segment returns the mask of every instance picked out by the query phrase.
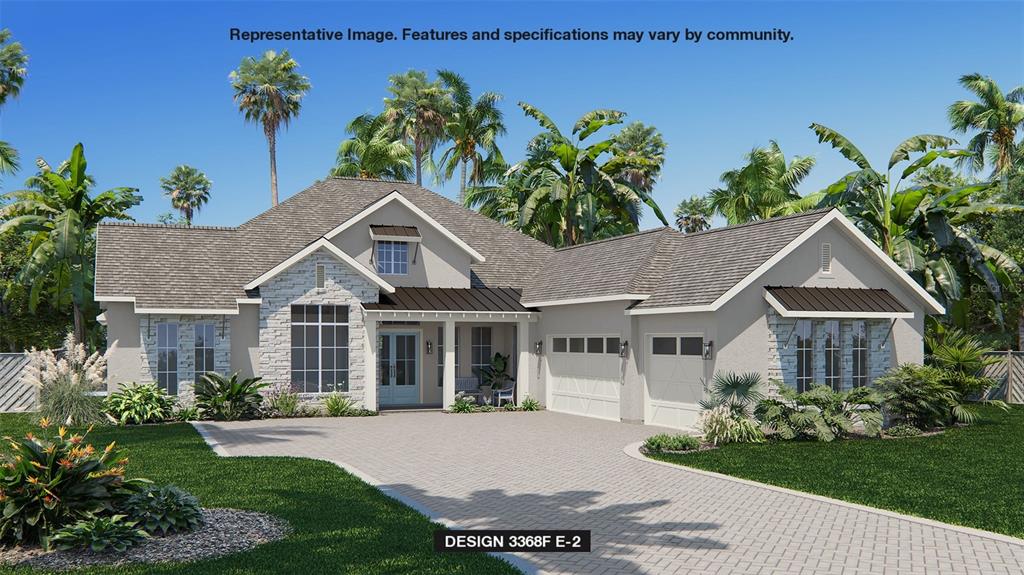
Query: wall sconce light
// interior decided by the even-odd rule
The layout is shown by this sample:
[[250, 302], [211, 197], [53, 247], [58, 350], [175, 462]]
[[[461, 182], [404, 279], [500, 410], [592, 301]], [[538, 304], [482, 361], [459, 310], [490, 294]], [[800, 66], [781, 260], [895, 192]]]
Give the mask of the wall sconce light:
[[703, 347], [703, 359], [708, 360], [712, 359], [713, 349], [713, 341], [709, 340], [704, 342]]
[[534, 350], [535, 354], [539, 356], [543, 354], [543, 340], [538, 340], [534, 345]]
[[625, 358], [628, 354], [629, 342], [625, 340], [621, 342], [619, 353], [619, 358]]
[[430, 356], [433, 352], [433, 345], [432, 341], [428, 340], [426, 342], [426, 354]]

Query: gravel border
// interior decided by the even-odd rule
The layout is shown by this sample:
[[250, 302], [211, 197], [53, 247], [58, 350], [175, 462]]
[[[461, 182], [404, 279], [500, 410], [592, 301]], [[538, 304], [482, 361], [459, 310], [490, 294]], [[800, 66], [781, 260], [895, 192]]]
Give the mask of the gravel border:
[[53, 570], [65, 570], [94, 565], [119, 565], [170, 562], [189, 562], [212, 558], [248, 550], [261, 544], [283, 539], [290, 531], [289, 525], [279, 518], [260, 512], [229, 509], [203, 509], [204, 525], [191, 532], [163, 537], [156, 536], [121, 553], [111, 552], [96, 553], [83, 550], [56, 551], [45, 554], [39, 547], [0, 549], [0, 565], [9, 564]]

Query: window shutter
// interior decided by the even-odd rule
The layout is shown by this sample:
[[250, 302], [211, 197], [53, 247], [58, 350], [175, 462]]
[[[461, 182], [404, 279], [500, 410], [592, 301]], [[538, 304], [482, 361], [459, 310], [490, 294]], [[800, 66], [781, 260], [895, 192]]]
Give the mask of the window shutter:
[[831, 249], [831, 243], [821, 243], [821, 273], [831, 273], [832, 254]]

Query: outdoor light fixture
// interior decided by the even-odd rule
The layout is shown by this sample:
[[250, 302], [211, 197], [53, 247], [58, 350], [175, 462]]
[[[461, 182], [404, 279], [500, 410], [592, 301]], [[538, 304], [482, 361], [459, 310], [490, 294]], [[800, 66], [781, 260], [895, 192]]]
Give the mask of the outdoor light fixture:
[[433, 351], [433, 345], [432, 341], [428, 340], [426, 342], [426, 353], [427, 355], [431, 355]]
[[619, 355], [620, 358], [625, 358], [628, 353], [629, 341], [622, 341], [620, 346]]
[[704, 342], [703, 347], [703, 359], [708, 360], [712, 359], [713, 341], [709, 340]]
[[535, 354], [538, 355], [542, 355], [543, 353], [543, 340], [538, 340], [534, 345]]

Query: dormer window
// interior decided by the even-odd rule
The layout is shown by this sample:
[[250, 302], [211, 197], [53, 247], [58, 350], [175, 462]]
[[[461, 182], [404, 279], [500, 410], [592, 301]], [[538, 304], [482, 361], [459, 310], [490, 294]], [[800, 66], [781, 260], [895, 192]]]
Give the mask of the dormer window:
[[382, 274], [395, 275], [408, 275], [408, 258], [409, 254], [408, 243], [403, 241], [377, 241], [377, 272]]

